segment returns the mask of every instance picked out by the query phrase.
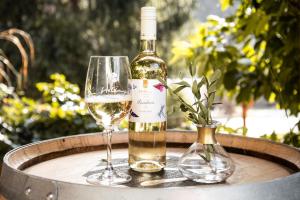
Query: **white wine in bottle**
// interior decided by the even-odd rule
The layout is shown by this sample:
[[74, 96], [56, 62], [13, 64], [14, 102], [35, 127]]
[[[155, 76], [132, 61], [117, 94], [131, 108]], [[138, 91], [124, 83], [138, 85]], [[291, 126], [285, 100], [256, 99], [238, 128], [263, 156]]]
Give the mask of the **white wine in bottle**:
[[132, 107], [130, 111], [129, 124], [129, 164], [132, 170], [143, 172], [156, 172], [161, 170], [165, 167], [166, 161], [166, 138], [165, 134], [166, 128], [166, 89], [162, 83], [158, 80], [160, 78], [166, 80], [167, 74], [166, 63], [156, 55], [155, 43], [156, 39], [156, 11], [155, 7], [143, 7], [141, 10], [141, 35], [140, 52], [131, 63], [132, 83]]

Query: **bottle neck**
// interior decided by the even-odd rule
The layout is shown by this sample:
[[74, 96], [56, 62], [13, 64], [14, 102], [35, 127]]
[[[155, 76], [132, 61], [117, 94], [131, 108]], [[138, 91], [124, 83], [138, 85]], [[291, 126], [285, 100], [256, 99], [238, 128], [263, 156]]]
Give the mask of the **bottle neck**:
[[140, 45], [140, 52], [149, 53], [154, 53], [155, 55], [156, 51], [156, 41], [154, 40], [141, 40]]

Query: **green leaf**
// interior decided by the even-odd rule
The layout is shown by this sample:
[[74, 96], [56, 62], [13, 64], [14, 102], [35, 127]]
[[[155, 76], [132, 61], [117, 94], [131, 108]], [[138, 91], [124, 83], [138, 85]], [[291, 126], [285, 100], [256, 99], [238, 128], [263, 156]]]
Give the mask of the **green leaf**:
[[203, 160], [208, 163], [209, 161], [206, 157], [206, 155], [199, 154], [200, 158], [201, 156]]
[[188, 86], [183, 85], [178, 87], [172, 92], [176, 94]]
[[245, 136], [247, 135], [248, 129], [246, 127], [242, 127], [242, 135]]
[[215, 81], [213, 84], [208, 87], [208, 91], [206, 92], [209, 94], [217, 92], [216, 91], [217, 85]]
[[40, 83], [36, 83], [36, 88], [39, 89], [37, 90], [41, 92], [47, 90], [48, 90], [49, 87], [47, 86], [50, 85], [44, 82], [38, 82]]
[[191, 112], [196, 113], [195, 109], [191, 106], [187, 104], [184, 105], [188, 108], [188, 110]]
[[208, 90], [209, 82], [206, 76], [203, 76], [204, 81], [207, 88]]
[[180, 71], [178, 75], [179, 79], [183, 79], [184, 78], [184, 74], [181, 72]]
[[160, 77], [157, 78], [165, 87], [166, 88], [168, 89], [168, 86], [166, 80], [165, 80]]
[[206, 122], [207, 120], [207, 124], [211, 124], [212, 119], [211, 115], [210, 108], [208, 108], [207, 117]]
[[217, 69], [213, 74], [210, 80], [211, 84], [213, 82], [215, 82], [217, 85], [220, 79], [222, 74], [221, 70]]
[[184, 81], [181, 81], [173, 84], [182, 85], [183, 85], [187, 87], [190, 87], [190, 84], [188, 82]]
[[199, 100], [201, 96], [200, 94], [200, 90], [198, 90], [197, 83], [196, 79], [195, 81], [194, 79], [192, 87], [192, 91], [195, 97]]
[[180, 107], [181, 111], [184, 112], [188, 111], [188, 108], [183, 104], [181, 104]]
[[189, 63], [189, 71], [192, 78], [195, 74], [195, 68], [192, 63]]
[[200, 108], [204, 115], [205, 117], [207, 115], [208, 111], [206, 107], [200, 102], [199, 103]]
[[230, 127], [223, 126], [222, 129], [226, 132], [230, 134], [237, 132], [236, 131], [236, 130]]
[[240, 55], [240, 50], [235, 46], [230, 45], [226, 45], [225, 48], [228, 52], [228, 54], [229, 52], [231, 56], [236, 57]]
[[232, 5], [233, 1], [232, 3], [232, 0], [220, 0], [221, 8], [222, 11], [225, 11], [228, 7]]
[[207, 124], [205, 119], [199, 114], [198, 115], [198, 124], [205, 125]]
[[238, 103], [245, 102], [249, 102], [251, 97], [251, 92], [252, 88], [248, 86], [246, 87], [241, 87], [241, 88], [238, 95], [237, 94], [236, 101]]
[[187, 118], [188, 120], [196, 124], [198, 124], [198, 121], [195, 119], [188, 117]]
[[210, 153], [206, 150], [204, 150], [204, 153], [206, 158], [206, 162], [210, 162], [211, 158]]
[[211, 107], [213, 104], [215, 96], [215, 93], [211, 93], [209, 96], [208, 101], [208, 108], [212, 108]]
[[196, 114], [195, 114], [191, 112], [188, 114], [188, 116], [191, 120], [192, 119], [193, 122], [197, 122], [197, 118]]
[[189, 110], [192, 112], [196, 113], [195, 109], [190, 105], [183, 100], [179, 95], [178, 98], [182, 104], [184, 104], [188, 109]]
[[56, 81], [61, 82], [65, 82], [66, 80], [66, 79], [65, 75], [57, 73], [52, 74], [50, 75], [50, 79]]
[[204, 83], [205, 85], [205, 81], [203, 77], [199, 83], [198, 83], [197, 87], [199, 91], [200, 91], [200, 90], [203, 85]]
[[224, 78], [223, 80], [224, 86], [227, 90], [231, 90], [235, 89], [235, 88], [238, 84], [238, 82], [242, 75], [238, 70], [234, 69], [229, 71], [228, 71], [224, 74]]

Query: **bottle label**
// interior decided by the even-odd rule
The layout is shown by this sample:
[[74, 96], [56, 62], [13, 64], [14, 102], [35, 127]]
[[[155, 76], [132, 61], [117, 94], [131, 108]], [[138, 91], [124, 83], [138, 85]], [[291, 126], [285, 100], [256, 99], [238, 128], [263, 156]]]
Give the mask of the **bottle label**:
[[166, 89], [162, 83], [158, 80], [154, 79], [132, 79], [132, 105], [129, 116], [129, 121], [132, 122], [149, 123], [162, 122], [166, 121]]

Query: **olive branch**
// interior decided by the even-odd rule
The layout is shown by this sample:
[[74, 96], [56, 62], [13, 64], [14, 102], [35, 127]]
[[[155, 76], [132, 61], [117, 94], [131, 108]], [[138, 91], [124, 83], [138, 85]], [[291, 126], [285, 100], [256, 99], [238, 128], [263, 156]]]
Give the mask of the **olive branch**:
[[[197, 79], [195, 67], [194, 68], [191, 62], [189, 65], [189, 73], [192, 78], [192, 84], [189, 83], [183, 80], [173, 84], [178, 85], [174, 90], [168, 86], [165, 80], [159, 79], [162, 84], [169, 90], [170, 94], [176, 97], [180, 102], [180, 108], [182, 112], [187, 113], [187, 118], [195, 124], [204, 126], [212, 124], [211, 110], [214, 105], [221, 104], [214, 102], [215, 98], [215, 94], [218, 87], [219, 87], [222, 74], [219, 69], [215, 70], [210, 79], [209, 80], [206, 76], [202, 76], [201, 79]], [[211, 159], [211, 155], [214, 151], [214, 144], [203, 144], [203, 154], [199, 154], [205, 162], [207, 162], [214, 172], [215, 170], [210, 163]], [[184, 89], [189, 89], [192, 91], [194, 102], [191, 104], [186, 101], [180, 96], [179, 92]], [[206, 93], [202, 94], [200, 89], [205, 86]]]
[[[165, 80], [159, 79], [160, 82], [169, 90], [170, 94], [176, 97], [180, 102], [180, 108], [182, 112], [187, 113], [187, 118], [195, 124], [206, 126], [212, 123], [211, 110], [214, 105], [221, 104], [214, 102], [215, 98], [216, 89], [219, 87], [222, 74], [220, 70], [218, 69], [214, 72], [209, 81], [206, 76], [202, 76], [202, 78], [197, 80], [195, 67], [194, 68], [191, 62], [189, 65], [189, 72], [192, 79], [192, 84], [189, 83], [183, 80], [174, 84], [179, 86], [173, 90], [173, 89], [168, 86]], [[192, 92], [194, 101], [191, 105], [183, 99], [178, 93], [184, 89], [190, 89]], [[200, 90], [203, 85], [206, 89], [206, 94], [201, 94]]]

